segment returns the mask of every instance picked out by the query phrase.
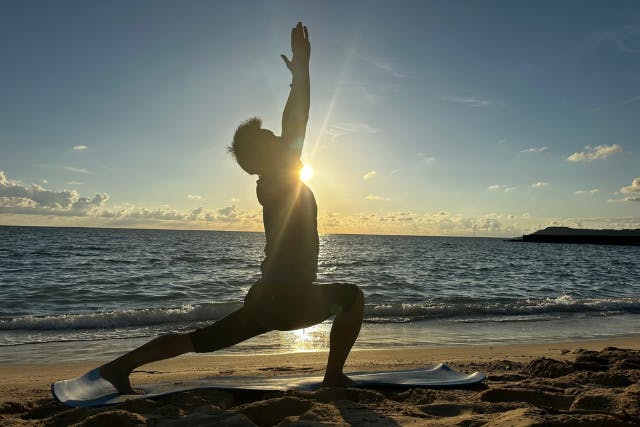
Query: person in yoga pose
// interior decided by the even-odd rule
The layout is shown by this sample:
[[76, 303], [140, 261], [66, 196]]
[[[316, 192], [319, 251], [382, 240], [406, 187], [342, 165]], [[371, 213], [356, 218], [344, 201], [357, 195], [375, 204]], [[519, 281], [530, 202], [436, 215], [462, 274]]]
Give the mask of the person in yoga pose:
[[317, 206], [313, 192], [298, 178], [302, 166], [301, 157], [310, 107], [310, 81], [309, 70], [310, 46], [307, 28], [299, 22], [291, 31], [292, 58], [280, 55], [292, 76], [290, 91], [282, 117], [282, 135], [277, 137], [272, 131], [262, 128], [260, 118], [251, 118], [237, 127], [230, 150], [242, 169], [251, 175], [258, 175], [257, 198], [263, 209], [263, 219], [266, 239], [265, 257], [261, 265], [261, 279], [248, 290], [242, 307], [214, 323], [189, 333], [171, 333], [160, 336], [122, 356], [99, 367], [100, 374], [122, 394], [134, 394], [128, 377], [135, 368], [148, 363], [173, 357], [190, 352], [211, 352], [234, 345], [258, 335], [274, 330], [286, 331], [309, 327], [335, 316], [330, 334], [330, 348], [323, 385], [343, 387], [350, 385], [351, 381], [343, 372], [345, 361], [359, 333], [363, 317], [364, 297], [362, 291], [353, 284], [315, 284], [319, 249], [317, 226]]

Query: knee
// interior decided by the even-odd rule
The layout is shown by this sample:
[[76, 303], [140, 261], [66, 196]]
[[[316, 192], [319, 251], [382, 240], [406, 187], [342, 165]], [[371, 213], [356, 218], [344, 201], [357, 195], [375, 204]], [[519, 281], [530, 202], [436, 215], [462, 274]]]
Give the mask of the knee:
[[350, 305], [348, 306], [347, 311], [355, 310], [359, 312], [363, 311], [364, 305], [364, 293], [357, 285], [349, 284], [351, 288], [352, 296]]

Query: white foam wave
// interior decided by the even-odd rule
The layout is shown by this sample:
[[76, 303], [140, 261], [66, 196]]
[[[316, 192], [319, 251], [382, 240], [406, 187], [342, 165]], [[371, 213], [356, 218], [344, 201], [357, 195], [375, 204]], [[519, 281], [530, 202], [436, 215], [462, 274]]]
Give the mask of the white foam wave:
[[[640, 313], [640, 298], [615, 298], [579, 299], [566, 295], [553, 298], [512, 300], [506, 301], [476, 301], [411, 304], [406, 303], [381, 305], [370, 304], [365, 307], [365, 322], [403, 322], [430, 319], [439, 319], [498, 316], [524, 316], [560, 313]], [[46, 316], [21, 316], [10, 319], [0, 320], [0, 330], [26, 331], [96, 329], [107, 329], [149, 326], [189, 322], [215, 321], [241, 306], [240, 302], [227, 302], [225, 303], [208, 303], [197, 305], [186, 305], [175, 308], [153, 308], [78, 314], [65, 314]]]
[[157, 325], [169, 323], [192, 322], [217, 320], [240, 307], [241, 303], [223, 303], [194, 305], [186, 305], [175, 308], [155, 308], [76, 314], [66, 314], [46, 316], [22, 316], [7, 320], [0, 320], [0, 330], [35, 330], [108, 329], [128, 327]]
[[474, 301], [443, 303], [406, 304], [392, 304], [368, 306], [365, 312], [366, 317], [375, 321], [395, 320], [403, 321], [473, 316], [513, 316], [561, 313], [640, 313], [640, 298], [598, 298], [578, 299], [566, 294], [561, 296], [541, 299], [526, 299], [506, 301]]

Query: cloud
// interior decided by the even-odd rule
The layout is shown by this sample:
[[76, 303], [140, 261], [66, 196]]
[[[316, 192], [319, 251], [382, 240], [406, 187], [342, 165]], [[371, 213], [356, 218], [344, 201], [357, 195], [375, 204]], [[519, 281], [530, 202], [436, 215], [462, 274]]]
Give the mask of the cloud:
[[104, 205], [110, 197], [104, 193], [97, 193], [93, 198], [81, 197], [76, 190], [51, 191], [37, 184], [25, 185], [17, 181], [9, 180], [3, 171], [0, 171], [0, 213], [44, 215], [81, 216], [91, 215]]
[[573, 193], [576, 195], [593, 195], [598, 192], [599, 192], [599, 189], [597, 189], [593, 188], [595, 189], [585, 190], [578, 190]]
[[417, 217], [414, 213], [407, 211], [401, 212], [393, 212], [380, 216], [379, 220], [383, 222], [409, 222], [416, 221]]
[[180, 211], [166, 207], [151, 209], [129, 205], [122, 208], [102, 211], [99, 215], [102, 218], [109, 220], [112, 224], [119, 225], [129, 225], [155, 223], [169, 223], [173, 224], [209, 226], [215, 225], [224, 228], [231, 226], [246, 227], [252, 229], [257, 229], [262, 222], [262, 218], [259, 212], [249, 212], [238, 209], [233, 205], [217, 209], [207, 209], [200, 207], [192, 210]]
[[618, 144], [614, 144], [612, 145], [601, 145], [594, 147], [589, 146], [585, 146], [585, 151], [579, 152], [574, 153], [567, 158], [568, 161], [573, 162], [587, 161], [591, 161], [599, 159], [604, 159], [615, 153], [622, 152], [623, 148]]
[[388, 201], [391, 199], [384, 197], [370, 194], [365, 197], [366, 200], [375, 201]]
[[533, 147], [525, 149], [520, 151], [522, 153], [538, 153], [543, 152], [549, 150], [549, 147], [545, 146], [541, 146], [543, 147]]
[[433, 162], [437, 159], [436, 158], [432, 156], [428, 156], [424, 153], [421, 152], [417, 153], [417, 156], [421, 158], [424, 162], [429, 163]]
[[365, 180], [369, 180], [373, 178], [377, 175], [377, 172], [374, 170], [372, 170], [364, 174], [362, 178]]
[[635, 96], [633, 97], [627, 98], [614, 103], [604, 105], [596, 107], [591, 108], [586, 111], [590, 112], [596, 112], [608, 110], [617, 108], [636, 103], [636, 102], [640, 102], [640, 96]]
[[198, 200], [202, 200], [205, 198], [201, 197], [203, 196], [197, 195], [188, 194], [187, 197], [189, 199]]
[[[259, 211], [249, 212], [239, 209], [234, 205], [224, 207], [217, 209], [205, 209], [201, 207], [197, 209], [182, 211], [167, 207], [153, 208], [139, 207], [128, 204], [118, 207], [108, 208], [106, 204], [110, 196], [100, 192], [91, 197], [83, 197], [75, 190], [52, 191], [37, 184], [27, 185], [7, 178], [5, 172], [0, 170], [0, 215], [47, 215], [49, 224], [56, 217], [83, 217], [91, 219], [94, 225], [98, 224], [102, 226], [116, 225], [121, 226], [141, 225], [150, 226], [160, 226], [165, 223], [174, 226], [196, 226], [227, 228], [260, 230], [262, 223], [262, 217]], [[65, 225], [72, 225], [75, 223], [65, 223]]]
[[261, 220], [260, 216], [257, 212], [253, 213], [237, 209], [234, 205], [216, 209], [207, 209], [200, 207], [192, 210], [184, 211], [180, 211], [166, 207], [153, 209], [144, 208], [131, 205], [118, 209], [105, 210], [98, 215], [103, 218], [107, 218], [117, 223], [138, 223], [148, 221], [164, 221], [184, 223], [230, 223], [253, 222], [257, 220]]
[[399, 85], [396, 80], [390, 83], [373, 82], [353, 81], [343, 80], [338, 83], [338, 89], [342, 94], [350, 99], [362, 99], [372, 105], [380, 105], [391, 94], [398, 90]]
[[626, 194], [631, 194], [640, 193], [640, 177], [635, 177], [632, 181], [631, 185], [623, 187], [620, 190], [621, 193]]
[[377, 61], [373, 63], [377, 69], [382, 71], [388, 74], [393, 77], [397, 78], [402, 79], [406, 77], [406, 75], [398, 71], [398, 69], [396, 65], [390, 62], [381, 61]]
[[72, 149], [76, 151], [82, 151], [88, 149], [88, 146], [84, 145], [77, 145], [72, 147]]
[[366, 123], [360, 122], [344, 122], [335, 124], [328, 127], [325, 131], [326, 134], [330, 136], [332, 142], [336, 141], [343, 136], [352, 134], [356, 133], [360, 133], [375, 134], [379, 132], [379, 129], [373, 127]]
[[495, 105], [495, 101], [488, 99], [484, 99], [473, 97], [467, 97], [447, 96], [440, 99], [447, 102], [462, 104], [470, 107], [477, 108], [486, 108], [491, 107]]
[[474, 217], [468, 217], [458, 214], [441, 211], [422, 213], [410, 211], [394, 211], [381, 214], [365, 213], [350, 215], [345, 215], [335, 212], [329, 212], [319, 215], [318, 222], [321, 232], [336, 233], [336, 232], [378, 234], [434, 235], [461, 235], [514, 236], [518, 234], [514, 228], [518, 221], [523, 221], [518, 217], [513, 216], [508, 220], [507, 215], [489, 214]]
[[631, 229], [640, 228], [640, 217], [592, 217], [590, 218], [566, 218], [560, 221], [570, 226], [575, 226], [596, 229]]
[[623, 194], [631, 194], [631, 196], [626, 197], [619, 199], [609, 199], [608, 202], [640, 202], [640, 177], [638, 177], [633, 179], [631, 185], [625, 186], [618, 191]]
[[377, 58], [371, 55], [367, 55], [359, 52], [354, 49], [349, 49], [349, 54], [373, 66], [376, 70], [381, 71], [390, 76], [398, 79], [402, 79], [406, 77], [403, 73], [399, 72], [397, 66], [391, 62]]
[[532, 184], [531, 186], [534, 188], [541, 188], [549, 186], [550, 184], [549, 182], [539, 181], [537, 182]]
[[488, 187], [488, 190], [496, 192], [510, 192], [514, 191], [518, 188], [516, 187], [511, 187], [504, 185], [493, 184]]
[[68, 171], [77, 173], [88, 174], [89, 172], [88, 170], [83, 168], [79, 168], [68, 166], [64, 166], [63, 168]]
[[636, 54], [640, 53], [640, 25], [626, 25], [599, 32], [595, 35], [587, 46], [585, 50], [588, 50], [596, 48], [602, 45], [611, 47], [620, 52], [627, 54]]
[[83, 183], [84, 182], [73, 181], [69, 181], [68, 180], [67, 185], [82, 185]]

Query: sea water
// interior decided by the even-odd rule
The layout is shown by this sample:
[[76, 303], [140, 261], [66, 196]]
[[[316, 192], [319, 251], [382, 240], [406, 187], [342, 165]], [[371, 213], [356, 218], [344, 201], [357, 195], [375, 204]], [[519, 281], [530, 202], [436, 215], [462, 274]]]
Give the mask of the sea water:
[[[549, 342], [629, 336], [640, 331], [640, 247], [527, 243], [488, 238], [351, 235], [321, 235], [318, 283], [348, 282], [358, 284], [366, 294], [365, 321], [355, 349]], [[172, 331], [188, 331], [215, 321], [239, 307], [247, 290], [259, 278], [265, 240], [263, 233], [80, 228], [0, 227], [0, 363], [16, 363], [107, 359], [143, 343], [157, 335]], [[324, 350], [328, 347], [330, 320], [315, 327], [297, 331], [267, 333], [223, 352], [264, 353]]]

